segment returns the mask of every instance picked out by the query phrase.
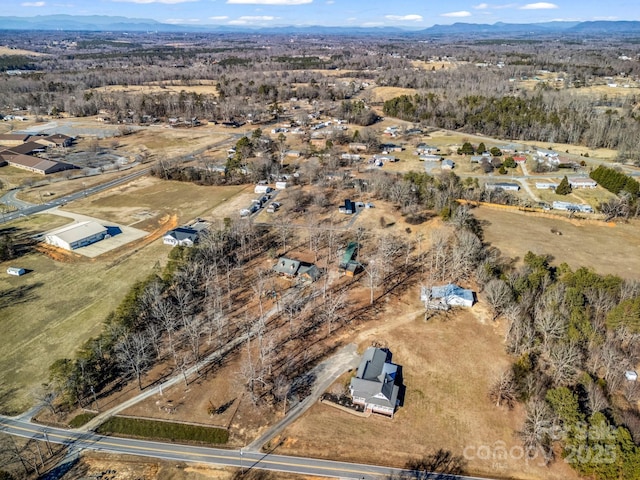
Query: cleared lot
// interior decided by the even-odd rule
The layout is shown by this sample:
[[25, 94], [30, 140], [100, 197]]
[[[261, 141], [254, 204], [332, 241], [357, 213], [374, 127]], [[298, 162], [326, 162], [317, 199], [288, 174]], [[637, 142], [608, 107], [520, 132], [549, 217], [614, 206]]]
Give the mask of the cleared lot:
[[[483, 223], [485, 241], [500, 250], [503, 256], [521, 259], [529, 251], [539, 254], [550, 254], [555, 265], [565, 262], [574, 269], [584, 266], [590, 267], [600, 274], [614, 274], [626, 278], [637, 278], [640, 265], [640, 232], [638, 221], [610, 226], [604, 223], [592, 223], [566, 220], [561, 217], [554, 218], [532, 217], [528, 215], [480, 207], [473, 210], [474, 215]], [[562, 234], [553, 233], [552, 229]]]

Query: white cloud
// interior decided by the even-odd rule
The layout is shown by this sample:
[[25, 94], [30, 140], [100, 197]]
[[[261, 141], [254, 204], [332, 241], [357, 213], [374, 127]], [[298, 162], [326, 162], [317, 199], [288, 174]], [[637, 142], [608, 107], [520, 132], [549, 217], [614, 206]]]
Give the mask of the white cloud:
[[421, 15], [415, 14], [410, 14], [406, 15], [386, 15], [385, 18], [389, 20], [396, 21], [415, 21], [420, 22], [424, 19]]
[[229, 25], [241, 25], [256, 24], [260, 24], [274, 20], [278, 17], [270, 16], [242, 16], [234, 20], [228, 22]]
[[212, 16], [208, 18], [211, 20], [218, 21], [225, 20], [226, 20], [230, 17], [223, 15], [219, 16]]
[[535, 3], [527, 4], [519, 8], [525, 10], [549, 9], [555, 9], [559, 7], [555, 4], [547, 2], [537, 2], [539, 3]]
[[45, 2], [43, 1], [39, 1], [37, 2], [27, 2], [21, 3], [21, 6], [26, 7], [41, 7], [45, 6]]
[[452, 17], [457, 18], [468, 17], [472, 15], [470, 12], [466, 11], [457, 11], [455, 12], [451, 12], [442, 14], [439, 16], [448, 17]]
[[360, 25], [361, 27], [366, 28], [379, 27], [384, 26], [384, 23], [382, 22], [365, 22]]
[[308, 4], [313, 2], [313, 0], [227, 0], [226, 4], [246, 4], [269, 5], [297, 5]]
[[480, 4], [475, 6], [472, 8], [480, 10], [489, 8], [489, 5], [486, 3], [482, 3]]
[[112, 0], [112, 1], [125, 3], [148, 4], [158, 3], [163, 4], [177, 4], [190, 2], [199, 1], [200, 0]]

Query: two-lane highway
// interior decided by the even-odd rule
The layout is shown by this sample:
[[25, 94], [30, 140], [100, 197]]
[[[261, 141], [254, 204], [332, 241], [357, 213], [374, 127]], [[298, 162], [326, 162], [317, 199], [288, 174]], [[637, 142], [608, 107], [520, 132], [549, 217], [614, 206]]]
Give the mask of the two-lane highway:
[[[89, 432], [81, 432], [37, 425], [15, 418], [0, 416], [0, 430], [11, 435], [63, 444], [78, 450], [89, 450], [112, 453], [135, 455], [167, 460], [233, 467], [243, 469], [259, 469], [295, 473], [305, 475], [355, 479], [376, 480], [394, 478], [417, 478], [412, 471], [381, 466], [316, 459], [305, 457], [297, 457], [239, 450], [229, 450], [217, 448], [192, 446], [104, 436]], [[489, 480], [465, 476], [447, 475], [446, 478], [453, 480]], [[435, 473], [433, 478], [438, 478]]]
[[44, 211], [54, 207], [64, 205], [69, 202], [109, 189], [113, 187], [127, 182], [149, 173], [150, 168], [145, 168], [129, 174], [83, 190], [75, 193], [64, 196], [43, 204], [34, 205], [7, 213], [3, 213], [0, 217], [0, 224], [9, 222], [16, 219]]

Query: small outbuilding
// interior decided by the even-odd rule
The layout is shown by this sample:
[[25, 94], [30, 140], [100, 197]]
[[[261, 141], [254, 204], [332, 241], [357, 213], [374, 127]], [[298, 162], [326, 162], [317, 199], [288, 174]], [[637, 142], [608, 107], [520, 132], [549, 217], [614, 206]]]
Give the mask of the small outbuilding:
[[627, 371], [626, 370], [625, 375], [626, 380], [631, 381], [637, 381], [638, 377], [638, 375], [636, 371]]
[[25, 274], [26, 272], [27, 271], [23, 268], [17, 267], [9, 267], [7, 270], [7, 274], [14, 276], [21, 276]]

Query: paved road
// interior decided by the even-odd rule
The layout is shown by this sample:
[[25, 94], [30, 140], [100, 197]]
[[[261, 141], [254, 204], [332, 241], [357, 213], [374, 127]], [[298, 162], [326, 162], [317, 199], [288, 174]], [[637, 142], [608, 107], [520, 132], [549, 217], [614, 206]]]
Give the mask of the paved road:
[[20, 200], [16, 196], [20, 190], [16, 188], [9, 191], [0, 198], [0, 203], [1, 203], [13, 209], [23, 209], [28, 208], [35, 205], [34, 204]]
[[24, 217], [47, 210], [54, 207], [63, 205], [76, 199], [83, 198], [108, 189], [123, 183], [126, 183], [134, 179], [149, 173], [150, 168], [146, 168], [124, 176], [86, 189], [51, 201], [44, 204], [36, 205], [32, 205], [26, 208], [8, 213], [3, 213], [0, 217], [0, 224], [9, 222], [19, 218]]
[[[376, 480], [393, 478], [416, 478], [411, 471], [380, 466], [316, 459], [312, 458], [258, 453], [242, 450], [229, 450], [217, 448], [189, 446], [141, 440], [111, 437], [90, 433], [83, 433], [33, 424], [17, 419], [0, 416], [0, 430], [11, 435], [41, 440], [66, 445], [73, 449], [143, 456], [160, 459], [239, 468], [244, 470], [255, 469], [277, 471], [345, 479], [355, 479]], [[447, 480], [490, 480], [466, 476], [446, 475]], [[436, 475], [430, 478], [443, 478]]]

